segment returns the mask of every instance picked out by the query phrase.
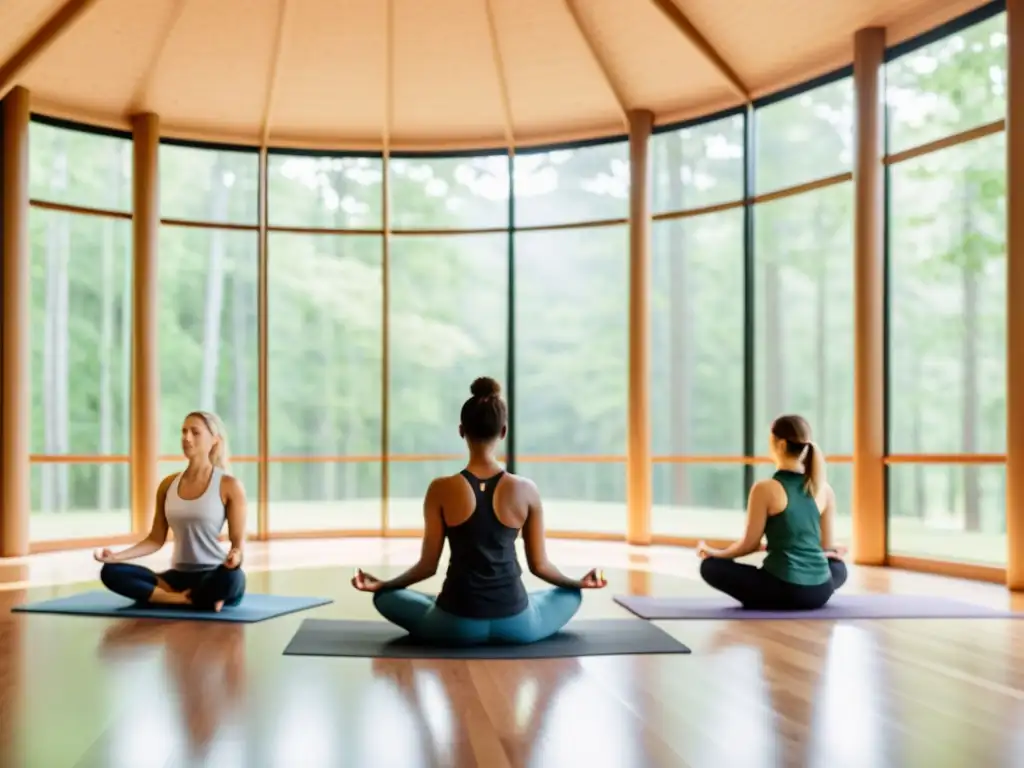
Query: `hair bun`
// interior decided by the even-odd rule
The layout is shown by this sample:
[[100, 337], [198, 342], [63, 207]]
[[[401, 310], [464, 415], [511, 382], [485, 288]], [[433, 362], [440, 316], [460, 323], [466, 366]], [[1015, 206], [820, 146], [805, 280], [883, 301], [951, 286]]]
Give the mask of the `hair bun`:
[[501, 391], [501, 386], [495, 379], [488, 377], [480, 377], [474, 380], [470, 388], [471, 393], [474, 397], [483, 398], [500, 395]]

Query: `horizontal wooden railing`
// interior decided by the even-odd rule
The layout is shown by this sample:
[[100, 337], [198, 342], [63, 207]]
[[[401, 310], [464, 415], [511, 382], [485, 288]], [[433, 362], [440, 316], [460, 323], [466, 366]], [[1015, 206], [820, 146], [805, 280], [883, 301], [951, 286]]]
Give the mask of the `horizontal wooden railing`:
[[[894, 454], [883, 458], [884, 463], [891, 465], [904, 464], [1001, 464], [1006, 462], [1005, 454], [980, 454], [937, 453], [933, 454]], [[748, 457], [733, 455], [653, 455], [651, 461], [655, 464], [721, 464], [756, 465], [772, 463], [772, 458], [765, 456]], [[515, 457], [518, 463], [539, 463], [618, 464], [627, 462], [625, 454], [526, 454]], [[267, 463], [377, 463], [385, 460], [383, 455], [367, 454], [363, 455], [271, 455]], [[29, 459], [33, 463], [60, 464], [105, 464], [130, 463], [130, 457], [125, 455], [51, 454], [32, 454]], [[440, 461], [461, 461], [466, 455], [459, 453], [438, 453], [434, 454], [388, 454], [386, 461], [397, 463], [420, 463]], [[832, 454], [825, 456], [828, 463], [845, 464], [853, 462], [853, 456], [848, 454]], [[259, 457], [255, 455], [231, 456], [231, 463], [259, 463]], [[185, 458], [180, 455], [160, 455], [159, 462], [182, 462]], [[505, 458], [499, 454], [498, 459], [503, 462]]]

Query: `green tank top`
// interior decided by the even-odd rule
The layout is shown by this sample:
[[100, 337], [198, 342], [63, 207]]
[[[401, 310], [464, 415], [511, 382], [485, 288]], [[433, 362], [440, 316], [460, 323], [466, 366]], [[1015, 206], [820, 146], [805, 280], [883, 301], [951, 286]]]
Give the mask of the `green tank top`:
[[785, 488], [788, 500], [785, 510], [778, 514], [768, 516], [765, 528], [768, 552], [762, 566], [765, 571], [786, 582], [803, 586], [817, 586], [830, 580], [830, 571], [827, 558], [822, 549], [820, 511], [814, 499], [804, 488], [805, 479], [802, 474], [786, 470], [779, 470], [772, 477]]

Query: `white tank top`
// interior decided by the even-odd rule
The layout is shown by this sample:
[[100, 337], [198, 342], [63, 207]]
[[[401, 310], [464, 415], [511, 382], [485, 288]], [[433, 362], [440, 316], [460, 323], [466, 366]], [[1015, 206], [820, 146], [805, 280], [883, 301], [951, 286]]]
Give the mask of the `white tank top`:
[[174, 548], [172, 560], [172, 569], [184, 571], [201, 571], [216, 568], [224, 562], [227, 554], [218, 539], [226, 521], [226, 509], [221, 497], [221, 480], [225, 473], [222, 469], [214, 467], [208, 487], [199, 498], [192, 500], [182, 499], [179, 494], [180, 472], [173, 480], [166, 495], [164, 509], [169, 526], [174, 535]]

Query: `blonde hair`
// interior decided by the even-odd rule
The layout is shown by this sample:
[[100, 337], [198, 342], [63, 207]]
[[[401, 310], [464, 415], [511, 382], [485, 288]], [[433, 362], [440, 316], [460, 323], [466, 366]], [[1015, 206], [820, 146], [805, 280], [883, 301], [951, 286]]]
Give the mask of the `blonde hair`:
[[225, 471], [229, 471], [230, 458], [227, 432], [222, 420], [215, 413], [206, 411], [192, 411], [185, 418], [196, 417], [203, 421], [210, 433], [217, 439], [210, 453], [209, 459], [213, 465]]

